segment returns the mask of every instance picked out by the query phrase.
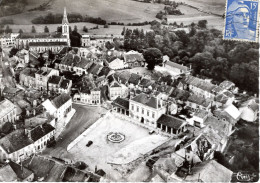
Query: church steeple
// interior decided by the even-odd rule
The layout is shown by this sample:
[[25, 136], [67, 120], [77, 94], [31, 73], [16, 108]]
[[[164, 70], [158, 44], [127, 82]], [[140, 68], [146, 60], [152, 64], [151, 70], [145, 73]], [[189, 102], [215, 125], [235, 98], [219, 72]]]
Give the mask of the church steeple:
[[67, 37], [69, 46], [70, 46], [69, 30], [69, 24], [67, 16], [66, 7], [64, 7], [64, 13], [62, 23], [62, 35]]
[[63, 17], [62, 24], [69, 24], [67, 17], [66, 7], [64, 7], [64, 12]]

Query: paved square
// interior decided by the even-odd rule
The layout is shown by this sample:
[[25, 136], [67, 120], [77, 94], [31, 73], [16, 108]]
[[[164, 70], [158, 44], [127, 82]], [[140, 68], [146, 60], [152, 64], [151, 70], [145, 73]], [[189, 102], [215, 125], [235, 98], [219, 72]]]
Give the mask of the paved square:
[[[159, 135], [149, 135], [149, 130], [145, 129], [141, 127], [126, 121], [117, 118], [111, 114], [105, 116], [102, 121], [97, 122], [96, 126], [87, 133], [84, 136], [76, 145], [69, 150], [69, 153], [72, 154], [75, 161], [82, 161], [86, 162], [93, 171], [96, 165], [98, 169], [102, 169], [109, 174], [113, 174], [112, 177], [120, 177], [119, 173], [112, 168], [107, 162], [120, 163], [118, 164], [134, 160], [141, 155], [146, 153], [160, 145], [165, 142], [169, 138]], [[120, 143], [114, 143], [107, 140], [107, 135], [111, 132], [119, 132], [125, 135], [125, 140]], [[89, 147], [85, 146], [90, 140], [94, 143]]]

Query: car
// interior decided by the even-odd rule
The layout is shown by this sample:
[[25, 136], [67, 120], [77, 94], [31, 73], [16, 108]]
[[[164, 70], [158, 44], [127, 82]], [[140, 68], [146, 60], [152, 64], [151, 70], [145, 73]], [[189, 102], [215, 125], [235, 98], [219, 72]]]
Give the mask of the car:
[[93, 143], [93, 141], [89, 141], [86, 145], [88, 147], [90, 147]]
[[150, 136], [151, 135], [155, 133], [155, 132], [156, 131], [152, 130], [150, 131], [149, 132]]

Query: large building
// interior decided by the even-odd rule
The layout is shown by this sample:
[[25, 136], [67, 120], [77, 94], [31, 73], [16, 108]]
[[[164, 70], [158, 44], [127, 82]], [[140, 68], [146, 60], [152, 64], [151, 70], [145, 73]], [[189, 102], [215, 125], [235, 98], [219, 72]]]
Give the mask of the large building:
[[16, 119], [16, 107], [12, 102], [7, 99], [0, 101], [0, 128], [2, 127], [5, 122], [11, 122], [13, 123]]
[[62, 23], [62, 33], [58, 32], [48, 33], [21, 33], [16, 39], [16, 47], [19, 49], [25, 48], [28, 49], [38, 52], [42, 52], [44, 51], [51, 50], [55, 52], [57, 52], [62, 49], [62, 47], [66, 46], [70, 46], [69, 29], [69, 23], [67, 17], [66, 9], [65, 7]]
[[17, 37], [18, 35], [19, 37], [19, 33], [8, 33], [10, 34], [5, 34], [2, 36], [0, 36], [0, 47], [6, 47], [10, 46], [10, 47], [15, 45], [15, 40]]
[[166, 103], [160, 99], [156, 97], [147, 95], [142, 93], [143, 94], [138, 95], [135, 97], [129, 100], [129, 106], [130, 116], [134, 119], [135, 119], [148, 126], [155, 128], [157, 127], [156, 123], [157, 121], [161, 116], [161, 115], [166, 113]]

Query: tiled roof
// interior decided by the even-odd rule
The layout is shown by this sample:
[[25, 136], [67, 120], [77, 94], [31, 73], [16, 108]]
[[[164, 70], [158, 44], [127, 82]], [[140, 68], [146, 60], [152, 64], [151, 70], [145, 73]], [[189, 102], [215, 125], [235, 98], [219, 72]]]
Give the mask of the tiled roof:
[[217, 162], [218, 161], [212, 160], [207, 160], [209, 161], [205, 161], [197, 165], [192, 168], [192, 175], [190, 175], [186, 176], [185, 181], [196, 181], [200, 180], [203, 182], [231, 182], [233, 172]]
[[125, 109], [129, 110], [129, 100], [123, 98], [117, 97], [112, 103], [112, 105], [114, 105], [125, 108]]
[[94, 62], [89, 59], [82, 57], [81, 56], [81, 61], [76, 64], [75, 66], [81, 68], [86, 68], [87, 66], [92, 64]]
[[230, 105], [223, 110], [228, 113], [233, 119], [238, 119], [241, 113], [234, 105]]
[[13, 170], [9, 164], [0, 168], [0, 182], [11, 182], [18, 181], [18, 178], [16, 174]]
[[90, 73], [92, 73], [94, 75], [98, 75], [103, 66], [102, 66], [98, 64], [97, 64]]
[[18, 177], [19, 179], [23, 180], [28, 177], [32, 174], [33, 174], [33, 172], [27, 168], [22, 166], [21, 165], [16, 163], [12, 161], [10, 161], [9, 164]]
[[48, 83], [54, 84], [58, 85], [62, 79], [62, 77], [60, 76], [56, 76], [54, 75], [50, 77], [48, 81]]
[[22, 70], [20, 74], [23, 74], [27, 76], [34, 77], [35, 77], [35, 73], [37, 72], [37, 69], [33, 68], [26, 68]]
[[177, 89], [179, 88], [175, 88], [171, 94], [170, 97], [175, 98], [177, 100], [186, 101], [188, 99], [189, 95], [190, 95], [188, 91]]
[[229, 122], [225, 120], [221, 119], [216, 118], [218, 117], [212, 116], [208, 116], [204, 123], [206, 125], [207, 125], [211, 126], [222, 138], [227, 136], [229, 134], [227, 134], [229, 130]]
[[132, 73], [130, 78], [129, 78], [128, 82], [134, 84], [134, 85], [138, 85], [139, 82], [141, 78], [141, 76], [137, 74], [133, 73]]
[[198, 118], [203, 118], [209, 115], [209, 112], [205, 110], [200, 109], [196, 110], [196, 111], [194, 115], [195, 116], [200, 117]]
[[8, 87], [4, 87], [3, 91], [1, 92], [11, 94], [15, 94], [19, 91], [21, 90], [17, 88]]
[[167, 61], [166, 64], [167, 65], [169, 65], [170, 66], [178, 69], [186, 72], [187, 70], [188, 72], [189, 68], [183, 65], [181, 65], [177, 63], [171, 61]]
[[37, 156], [33, 156], [33, 157], [28, 159], [23, 162], [23, 165], [34, 172], [36, 178], [37, 177], [46, 177], [52, 169], [54, 167], [55, 163], [54, 161], [47, 159], [43, 157]]
[[107, 76], [111, 70], [109, 67], [103, 67], [99, 73], [98, 76]]
[[74, 66], [78, 64], [81, 60], [81, 57], [77, 56], [79, 55], [74, 55], [74, 54], [69, 53], [67, 54], [63, 57], [61, 62], [59, 63], [61, 64], [69, 66]]
[[143, 86], [144, 87], [150, 87], [148, 86], [152, 85], [153, 82], [155, 82], [149, 79], [144, 78], [142, 79], [141, 80], [139, 85]]
[[92, 89], [93, 91], [96, 87], [95, 82], [94, 84], [93, 78], [92, 78], [87, 75], [86, 76], [82, 78], [81, 86], [80, 88], [80, 92], [83, 93], [90, 94], [91, 92]]
[[25, 39], [36, 38], [61, 38], [63, 37], [62, 34], [63, 33], [57, 32], [53, 33], [21, 33], [17, 38]]
[[90, 73], [94, 70], [97, 65], [96, 63], [93, 63], [87, 70], [88, 73]]
[[72, 98], [67, 94], [62, 94], [52, 100], [52, 102], [56, 108], [59, 108], [64, 104]]
[[168, 127], [170, 127], [177, 130], [178, 129], [185, 123], [186, 123], [185, 121], [175, 117], [163, 114], [157, 121], [157, 123], [159, 123]]
[[130, 51], [126, 53], [125, 53], [124, 57], [126, 62], [131, 62], [140, 61], [144, 61], [143, 55], [142, 54], [135, 51]]
[[232, 87], [232, 86], [236, 86], [235, 85], [233, 82], [227, 80], [223, 81], [223, 82], [219, 84], [219, 88], [220, 87], [224, 89], [228, 89]]
[[243, 103], [242, 103], [240, 107], [247, 107], [253, 110], [253, 112], [258, 112], [259, 110], [259, 104], [257, 103], [258, 101], [258, 99], [252, 99], [248, 100]]
[[159, 104], [158, 98], [157, 100], [155, 97], [150, 97], [147, 95], [143, 93], [142, 93], [138, 95], [132, 99], [130, 99], [134, 101], [145, 105], [156, 109], [162, 107]]
[[9, 154], [21, 149], [33, 143], [33, 142], [25, 133], [24, 129], [18, 129], [14, 131], [0, 139], [0, 146]]
[[3, 99], [5, 100], [0, 101], [0, 119], [1, 119], [12, 110], [14, 110], [16, 106], [10, 101], [7, 99]]
[[204, 107], [208, 107], [210, 105], [210, 101], [206, 99], [203, 98], [203, 97], [193, 94], [194, 95], [190, 95], [187, 100], [193, 103], [200, 105]]
[[54, 130], [56, 129], [49, 124], [45, 123], [43, 124], [41, 125], [43, 126], [40, 125], [31, 130], [31, 139], [34, 141], [36, 141], [49, 133]]
[[181, 82], [183, 82], [190, 85], [194, 86], [201, 89], [205, 91], [211, 92], [212, 94], [213, 90], [213, 88], [214, 90], [217, 86], [211, 83], [199, 78], [189, 75], [187, 76], [186, 76], [183, 78]]
[[71, 80], [65, 79], [63, 79], [60, 85], [60, 88], [64, 89], [68, 89], [68, 87], [71, 82]]
[[119, 81], [124, 84], [126, 84], [129, 80], [130, 76], [131, 78], [131, 73], [128, 71], [124, 71], [120, 72], [115, 72], [115, 74], [114, 75], [117, 80], [118, 81]]
[[41, 46], [45, 47], [48, 46], [48, 47], [55, 46], [67, 46], [68, 45], [67, 42], [30, 42], [29, 45], [30, 47], [37, 46], [35, 47]]

